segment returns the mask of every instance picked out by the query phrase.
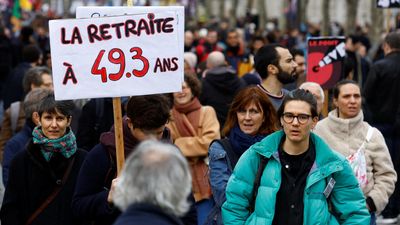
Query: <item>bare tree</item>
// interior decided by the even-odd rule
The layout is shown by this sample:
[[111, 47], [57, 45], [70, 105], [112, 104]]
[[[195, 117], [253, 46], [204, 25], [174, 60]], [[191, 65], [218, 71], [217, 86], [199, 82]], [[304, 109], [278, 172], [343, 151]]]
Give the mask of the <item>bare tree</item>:
[[266, 23], [267, 19], [266, 4], [266, 0], [258, 0], [258, 6], [259, 22], [259, 28], [264, 31]]
[[[220, 6], [219, 11], [219, 15], [220, 19], [221, 19], [225, 18], [226, 6], [226, 0], [221, 0], [223, 1], [219, 1]], [[233, 16], [232, 14], [231, 16]]]
[[307, 14], [306, 16], [307, 8], [309, 0], [297, 0], [297, 27], [300, 27], [301, 24], [306, 24], [307, 22]]
[[359, 0], [346, 0], [347, 6], [347, 18], [346, 29], [345, 31], [346, 35], [351, 34], [352, 34], [355, 32], [356, 22], [357, 12]]
[[370, 32], [369, 34], [371, 39], [373, 43], [376, 42], [380, 41], [380, 36], [382, 32], [383, 32], [385, 28], [384, 23], [384, 9], [378, 8], [376, 6], [376, 1], [374, 0], [370, 0], [372, 1], [371, 6], [371, 21]]
[[253, 8], [254, 4], [254, 0], [247, 0], [247, 10], [251, 11]]
[[330, 33], [330, 15], [329, 11], [330, 7], [330, 0], [323, 0], [322, 7], [322, 21], [321, 34], [325, 36], [328, 36]]
[[237, 10], [239, 7], [239, 0], [233, 0], [232, 3], [232, 7], [231, 7], [229, 15], [230, 27], [235, 27], [237, 20]]

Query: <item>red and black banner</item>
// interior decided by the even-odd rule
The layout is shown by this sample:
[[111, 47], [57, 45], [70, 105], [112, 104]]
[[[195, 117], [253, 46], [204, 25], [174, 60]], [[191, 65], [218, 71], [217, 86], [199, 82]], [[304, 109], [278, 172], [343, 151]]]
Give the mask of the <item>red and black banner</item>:
[[323, 37], [321, 38], [309, 38], [308, 41], [307, 72], [307, 81], [315, 82], [321, 85], [323, 89], [328, 89], [333, 87], [340, 79], [342, 75], [344, 58], [346, 54], [345, 49], [345, 37]]

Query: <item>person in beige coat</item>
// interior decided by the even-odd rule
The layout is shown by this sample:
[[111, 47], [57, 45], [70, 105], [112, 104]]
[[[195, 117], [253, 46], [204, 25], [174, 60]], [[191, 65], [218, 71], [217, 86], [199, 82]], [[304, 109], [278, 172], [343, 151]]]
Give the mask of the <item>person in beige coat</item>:
[[384, 138], [378, 129], [371, 127], [364, 119], [363, 113], [361, 109], [361, 98], [360, 89], [357, 83], [351, 80], [345, 80], [338, 82], [334, 90], [334, 97], [333, 102], [337, 108], [330, 112], [326, 118], [318, 122], [314, 130], [315, 133], [320, 136], [328, 143], [330, 147], [343, 155], [349, 159], [352, 156], [362, 147], [365, 158], [366, 172], [364, 169], [364, 174], [366, 174], [366, 179], [359, 179], [359, 182], [365, 196], [367, 206], [371, 214], [371, 224], [375, 224], [376, 219], [375, 214], [379, 214], [384, 208], [388, 202], [389, 197], [393, 192], [397, 178], [388, 149], [385, 143]]
[[208, 166], [208, 148], [213, 139], [220, 139], [220, 126], [214, 109], [210, 106], [202, 106], [198, 99], [200, 92], [200, 82], [195, 75], [186, 73], [184, 77], [184, 81], [182, 85], [182, 91], [173, 94], [173, 99], [174, 103], [171, 112], [171, 117], [167, 126], [170, 130], [173, 141], [179, 148], [188, 161], [192, 175], [192, 184], [193, 194], [195, 199], [198, 216], [198, 224], [203, 224], [208, 214], [212, 207], [211, 188], [209, 183]]

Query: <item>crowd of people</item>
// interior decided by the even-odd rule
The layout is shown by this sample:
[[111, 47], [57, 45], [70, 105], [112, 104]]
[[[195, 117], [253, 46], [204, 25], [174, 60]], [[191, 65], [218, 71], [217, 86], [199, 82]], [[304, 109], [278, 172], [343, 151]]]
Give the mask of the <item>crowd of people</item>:
[[[341, 80], [333, 87], [333, 97], [317, 83], [307, 81], [306, 61], [307, 57], [306, 36], [318, 36], [318, 32], [306, 31], [300, 34], [292, 31], [283, 36], [276, 30], [257, 32], [210, 23], [202, 28], [187, 27], [184, 36], [184, 73], [181, 92], [172, 93], [124, 97], [120, 106], [123, 113], [122, 129], [125, 164], [120, 175], [117, 170], [116, 136], [111, 98], [58, 101], [54, 97], [49, 40], [42, 22], [20, 29], [19, 35], [14, 37], [4, 25], [0, 29], [0, 122], [0, 157], [2, 168], [2, 182], [5, 188], [0, 211], [0, 220], [3, 225], [33, 224], [97, 225], [160, 224], [170, 225], [271, 224], [357, 224], [396, 223], [400, 212], [400, 194], [397, 179], [400, 163], [400, 66], [400, 32], [393, 31], [387, 34], [381, 44], [383, 50], [368, 54], [373, 48], [365, 32], [358, 30], [356, 34], [346, 36], [346, 53]], [[323, 107], [331, 110], [324, 116]], [[331, 100], [332, 106], [323, 105]]]

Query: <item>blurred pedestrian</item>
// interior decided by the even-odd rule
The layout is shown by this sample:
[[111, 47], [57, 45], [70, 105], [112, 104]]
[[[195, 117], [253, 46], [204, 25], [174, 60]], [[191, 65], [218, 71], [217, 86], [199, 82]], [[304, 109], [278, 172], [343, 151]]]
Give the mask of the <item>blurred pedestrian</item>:
[[196, 202], [196, 206], [198, 214], [198, 224], [203, 224], [212, 207], [211, 190], [208, 173], [208, 148], [212, 140], [220, 138], [220, 126], [214, 109], [210, 106], [202, 106], [198, 99], [200, 92], [200, 81], [193, 74], [185, 74], [182, 86], [182, 92], [173, 93], [174, 104], [171, 113], [171, 118], [167, 126], [170, 129], [173, 142], [177, 145], [188, 161], [192, 175], [192, 180], [193, 194]]
[[325, 98], [324, 92], [322, 88], [318, 83], [312, 82], [303, 82], [299, 87], [299, 89], [303, 89], [308, 91], [316, 98], [317, 104], [317, 111], [320, 119], [322, 118], [322, 114], [321, 114]]
[[[398, 65], [400, 61], [400, 32], [391, 32], [384, 38], [383, 48], [385, 56], [384, 58], [374, 63], [369, 72], [363, 91], [363, 96], [365, 100], [364, 108], [364, 112], [366, 119], [372, 126], [377, 128], [383, 135], [388, 148], [397, 174], [400, 173], [400, 100], [399, 84], [400, 86], [400, 68]], [[390, 198], [388, 204], [382, 214], [384, 220], [381, 222], [395, 223], [400, 212], [400, 185], [397, 181], [394, 192]]]
[[207, 69], [205, 77], [202, 80], [201, 94], [199, 99], [202, 104], [212, 106], [216, 111], [219, 123], [222, 127], [225, 122], [229, 106], [237, 92], [242, 89], [246, 86], [246, 82], [238, 77], [235, 70], [230, 66], [226, 65], [225, 56], [221, 52], [213, 51], [209, 56], [207, 60]]

